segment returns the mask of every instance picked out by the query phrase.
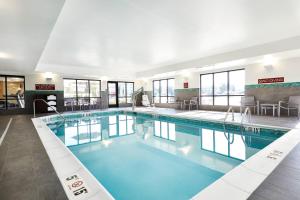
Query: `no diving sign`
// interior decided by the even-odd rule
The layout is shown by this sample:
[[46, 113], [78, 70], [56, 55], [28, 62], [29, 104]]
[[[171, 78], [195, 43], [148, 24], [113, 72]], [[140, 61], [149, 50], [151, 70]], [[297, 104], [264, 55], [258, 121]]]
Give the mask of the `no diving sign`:
[[80, 178], [78, 174], [75, 174], [66, 178], [65, 179], [65, 186], [66, 186], [68, 190], [72, 195], [75, 199], [81, 199], [88, 195], [89, 191], [85, 183], [81, 177]]

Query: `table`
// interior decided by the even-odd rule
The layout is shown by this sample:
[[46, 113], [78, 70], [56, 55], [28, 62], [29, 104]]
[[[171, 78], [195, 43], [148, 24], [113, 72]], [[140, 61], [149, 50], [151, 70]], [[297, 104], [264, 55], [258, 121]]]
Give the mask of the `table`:
[[275, 115], [275, 111], [277, 110], [278, 106], [278, 104], [264, 103], [266, 104], [260, 104], [261, 108], [261, 115], [262, 115], [264, 111], [266, 116], [266, 112], [268, 108], [271, 109], [273, 109], [273, 118]]

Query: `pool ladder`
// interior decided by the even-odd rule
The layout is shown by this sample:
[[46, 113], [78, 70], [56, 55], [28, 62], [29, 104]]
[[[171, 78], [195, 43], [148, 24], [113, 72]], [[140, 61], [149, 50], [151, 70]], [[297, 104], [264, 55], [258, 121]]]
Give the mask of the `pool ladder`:
[[[246, 107], [246, 108], [243, 114], [242, 112], [242, 117], [240, 123], [241, 128], [245, 127], [246, 130], [251, 130], [255, 133], [256, 133], [260, 132], [260, 128], [252, 125], [252, 116], [251, 112], [250, 107]], [[224, 122], [224, 128], [226, 123], [226, 122], [230, 114], [231, 114], [232, 120], [233, 121], [235, 120], [234, 115], [234, 110], [232, 106], [230, 106], [227, 111], [225, 115]], [[244, 127], [244, 122], [246, 118], [248, 122], [249, 123], [245, 126]]]
[[227, 111], [224, 119], [224, 124], [225, 124], [230, 113], [231, 113], [232, 119], [233, 122], [234, 120], [234, 110], [232, 106], [230, 106]]
[[136, 106], [136, 103], [137, 99], [136, 99], [138, 95], [138, 94], [143, 93], [144, 89], [143, 91], [143, 87], [139, 88], [137, 91], [133, 92], [133, 93], [131, 97], [132, 103], [132, 108], [133, 112]]
[[64, 121], [66, 120], [65, 117], [52, 106], [49, 104], [43, 99], [34, 99], [33, 101], [33, 105], [34, 119], [36, 116], [36, 101], [40, 101], [44, 103], [50, 107], [51, 109], [57, 113], [59, 117], [61, 117]]

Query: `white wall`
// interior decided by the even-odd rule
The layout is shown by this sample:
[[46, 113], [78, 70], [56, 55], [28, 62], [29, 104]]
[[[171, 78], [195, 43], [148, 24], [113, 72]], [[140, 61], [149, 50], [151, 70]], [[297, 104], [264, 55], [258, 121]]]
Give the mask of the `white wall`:
[[63, 84], [63, 79], [60, 75], [54, 74], [52, 74], [52, 79], [50, 80], [47, 79], [45, 75], [45, 73], [39, 73], [35, 74], [25, 75], [25, 84], [26, 90], [35, 90], [35, 84], [55, 84], [55, 90], [62, 90], [64, 89]]
[[208, 70], [206, 71], [185, 73], [181, 75], [169, 76], [164, 77], [155, 79], [150, 79], [137, 81], [137, 85], [140, 87], [143, 86], [146, 91], [152, 91], [152, 81], [161, 79], [166, 78], [175, 78], [175, 89], [183, 89], [183, 84], [186, 80], [189, 84], [189, 88], [199, 88], [200, 82], [200, 74], [204, 74], [214, 72], [231, 70], [238, 69], [245, 69], [245, 81], [246, 85], [253, 84], [258, 84], [258, 79], [262, 78], [281, 77], [285, 77], [285, 82], [300, 82], [300, 58], [294, 58], [292, 59], [278, 61], [270, 68], [265, 68], [263, 64], [253, 64], [245, 66], [240, 66], [215, 69], [216, 70]]
[[[240, 66], [207, 71], [197, 72], [186, 72], [180, 75], [171, 76], [154, 79], [140, 80], [135, 80], [135, 90], [136, 90], [143, 86], [145, 91], [152, 91], [152, 80], [158, 80], [164, 78], [175, 78], [175, 89], [183, 89], [183, 84], [186, 80], [189, 84], [189, 88], [199, 88], [200, 74], [202, 74], [219, 71], [224, 71], [228, 70], [245, 68], [246, 72], [246, 85], [252, 84], [256, 84], [259, 78], [281, 77], [281, 76], [285, 77], [285, 82], [300, 82], [300, 58], [292, 58], [294, 59], [280, 60], [275, 63], [272, 68], [266, 68], [261, 64], [255, 64], [244, 66]], [[25, 82], [26, 90], [35, 90], [35, 84], [55, 84], [56, 90], [63, 90], [63, 78], [83, 78], [79, 76], [77, 77], [67, 77], [55, 74], [53, 74], [52, 80], [47, 80], [44, 73], [37, 73], [33, 74], [29, 74], [25, 75]], [[101, 90], [104, 91], [107, 89], [107, 80], [101, 80], [101, 86], [102, 84]], [[21, 75], [23, 74], [6, 73], [2, 74], [8, 74]], [[86, 77], [83, 79], [88, 79]]]
[[246, 84], [257, 84], [259, 78], [281, 77], [285, 77], [285, 82], [300, 82], [300, 58], [292, 58], [294, 59], [282, 60], [277, 61], [279, 62], [274, 63], [272, 67], [270, 68], [266, 68], [261, 64], [250, 65], [246, 67]]
[[[25, 75], [25, 84], [26, 90], [35, 90], [35, 84], [55, 84], [55, 90], [64, 90], [63, 79], [63, 78], [86, 79], [91, 79], [100, 80], [100, 78], [90, 78], [78, 76], [79, 77], [74, 77], [64, 76], [56, 74], [52, 74], [53, 78], [51, 80], [47, 80], [45, 74], [46, 73], [38, 73], [34, 74], [31, 74]], [[101, 80], [101, 91], [105, 91], [107, 88], [107, 80]], [[135, 89], [142, 87], [137, 84], [140, 83], [136, 81], [135, 84]], [[116, 80], [119, 81], [132, 81], [130, 80]]]

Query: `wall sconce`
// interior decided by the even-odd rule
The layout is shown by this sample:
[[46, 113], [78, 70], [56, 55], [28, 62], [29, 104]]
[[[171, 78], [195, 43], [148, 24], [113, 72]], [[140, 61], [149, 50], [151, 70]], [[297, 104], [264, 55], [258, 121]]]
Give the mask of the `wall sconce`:
[[273, 69], [273, 65], [266, 65], [263, 67], [267, 70], [265, 71], [272, 71]]
[[265, 55], [263, 61], [264, 67], [266, 70], [267, 71], [272, 71], [274, 67], [275, 62], [276, 64], [276, 59], [271, 55]]
[[46, 72], [44, 75], [47, 81], [51, 81], [53, 78], [53, 73], [51, 72]]

